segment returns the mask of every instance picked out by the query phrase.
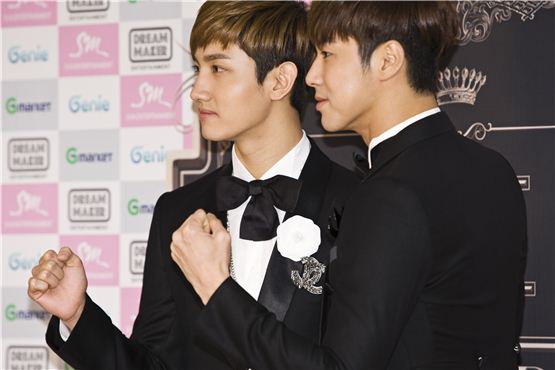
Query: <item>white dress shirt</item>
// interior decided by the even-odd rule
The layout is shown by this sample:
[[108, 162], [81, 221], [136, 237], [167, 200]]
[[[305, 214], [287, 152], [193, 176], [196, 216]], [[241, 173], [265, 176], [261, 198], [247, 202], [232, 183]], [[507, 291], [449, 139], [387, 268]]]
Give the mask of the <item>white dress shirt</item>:
[[384, 132], [380, 135], [376, 137], [371, 139], [368, 149], [368, 156], [369, 168], [372, 168], [371, 157], [370, 153], [372, 149], [382, 142], [396, 135], [409, 126], [414, 123], [424, 118], [440, 112], [440, 108], [436, 107], [423, 112], [413, 116], [406, 120], [392, 127]]
[[[241, 218], [250, 199], [250, 196], [245, 202], [235, 209], [228, 211], [228, 227], [231, 238], [231, 245], [234, 273], [237, 283], [251, 295], [254, 299], [258, 298], [264, 279], [269, 261], [276, 241], [276, 237], [265, 241], [256, 241], [244, 240], [239, 237]], [[282, 175], [298, 179], [309, 155], [311, 146], [304, 130], [303, 136], [296, 146], [292, 149], [265, 173], [260, 177], [261, 181], [277, 175]], [[233, 176], [249, 182], [255, 179], [240, 161], [233, 146], [232, 154]], [[276, 208], [280, 223], [284, 221], [285, 211]]]

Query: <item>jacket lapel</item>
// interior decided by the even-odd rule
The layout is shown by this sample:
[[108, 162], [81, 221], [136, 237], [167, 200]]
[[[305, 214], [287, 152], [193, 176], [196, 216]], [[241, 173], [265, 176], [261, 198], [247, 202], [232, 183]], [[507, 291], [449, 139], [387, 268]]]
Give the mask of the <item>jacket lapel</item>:
[[[302, 182], [301, 192], [294, 212], [285, 214], [284, 221], [295, 215], [299, 215], [311, 219], [317, 224], [327, 185], [327, 180], [331, 170], [331, 164], [312, 140], [311, 143], [311, 150], [299, 178]], [[291, 279], [292, 270], [302, 271], [302, 264], [281, 256], [275, 244], [272, 253], [258, 300], [262, 305], [275, 314], [278, 320], [283, 321], [287, 312], [296, 289]], [[322, 236], [322, 241], [326, 240]]]

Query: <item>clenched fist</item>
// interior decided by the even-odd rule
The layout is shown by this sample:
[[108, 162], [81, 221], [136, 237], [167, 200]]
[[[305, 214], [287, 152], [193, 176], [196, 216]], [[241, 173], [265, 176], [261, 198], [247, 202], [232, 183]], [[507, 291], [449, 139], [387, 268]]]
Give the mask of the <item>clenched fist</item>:
[[221, 284], [230, 274], [229, 267], [231, 255], [231, 243], [229, 234], [222, 224], [214, 215], [199, 209], [188, 218], [172, 235], [171, 256], [195, 290], [205, 305], [212, 295]]
[[28, 296], [35, 301], [51, 314], [58, 317], [72, 330], [79, 319], [84, 308], [86, 296], [87, 280], [81, 259], [67, 247], [62, 247], [58, 253], [52, 250], [45, 252], [40, 259], [39, 264], [32, 269], [32, 276], [28, 282]]

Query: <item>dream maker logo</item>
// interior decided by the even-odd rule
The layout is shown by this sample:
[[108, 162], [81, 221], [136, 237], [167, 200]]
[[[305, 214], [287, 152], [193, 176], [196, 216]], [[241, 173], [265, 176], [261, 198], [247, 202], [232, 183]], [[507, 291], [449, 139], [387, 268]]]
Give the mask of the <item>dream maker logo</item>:
[[69, 164], [74, 165], [78, 163], [96, 163], [100, 162], [103, 163], [107, 163], [112, 162], [113, 152], [80, 152], [76, 147], [71, 147], [66, 150], [66, 160]]
[[50, 150], [49, 141], [47, 138], [27, 138], [23, 139], [12, 139], [8, 141], [8, 169], [13, 172], [28, 171], [46, 171], [49, 167], [49, 154]]
[[8, 48], [8, 61], [12, 64], [42, 63], [48, 62], [49, 58], [49, 54], [48, 50], [44, 49], [38, 44], [34, 49], [25, 49], [18, 45]]
[[7, 113], [13, 115], [20, 113], [43, 113], [51, 111], [51, 102], [18, 102], [17, 98], [13, 97], [10, 97], [6, 100], [5, 107]]
[[173, 43], [172, 30], [168, 27], [160, 27], [158, 28], [139, 28], [130, 30], [129, 37], [129, 57], [130, 61], [135, 63], [150, 62], [158, 62], [171, 61], [173, 53], [172, 47]]
[[65, 3], [67, 4], [67, 9], [69, 13], [76, 13], [97, 12], [104, 12], [108, 10], [110, 6], [110, 2], [107, 0], [69, 0]]
[[69, 191], [68, 212], [68, 217], [71, 222], [106, 222], [110, 220], [110, 206], [111, 204], [110, 189], [74, 189]]
[[144, 264], [146, 255], [147, 243], [146, 241], [132, 241], [130, 244], [130, 270], [131, 274], [135, 275], [139, 275], [143, 274], [144, 268]]
[[48, 367], [48, 349], [43, 346], [8, 346], [6, 353], [6, 368], [12, 370], [26, 369], [41, 370], [46, 370]]

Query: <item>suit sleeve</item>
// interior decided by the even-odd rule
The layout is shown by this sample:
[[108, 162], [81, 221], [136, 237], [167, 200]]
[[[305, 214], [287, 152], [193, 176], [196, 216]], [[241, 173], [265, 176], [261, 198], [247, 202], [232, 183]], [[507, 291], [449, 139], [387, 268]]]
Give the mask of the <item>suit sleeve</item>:
[[67, 341], [63, 341], [59, 332], [59, 318], [52, 317], [46, 333], [47, 342], [54, 352], [76, 369], [163, 369], [170, 366], [165, 350], [165, 343], [171, 330], [175, 312], [175, 307], [161, 257], [159, 227], [162, 196], [156, 205], [150, 230], [145, 261], [143, 284], [139, 313], [134, 325], [132, 337], [128, 339], [112, 322], [109, 316], [87, 296], [85, 307], [83, 313]]
[[197, 323], [197, 335], [199, 340], [203, 341], [234, 358], [246, 358], [250, 367], [260, 369], [342, 369], [385, 368], [423, 289], [431, 266], [430, 237], [426, 214], [419, 200], [411, 190], [393, 180], [376, 180], [362, 184], [346, 206], [337, 242], [338, 248], [338, 259], [330, 266], [331, 280], [334, 290], [327, 318], [327, 329], [321, 346], [290, 331], [270, 313], [250, 297], [231, 279], [226, 280], [214, 294], [202, 312]]

